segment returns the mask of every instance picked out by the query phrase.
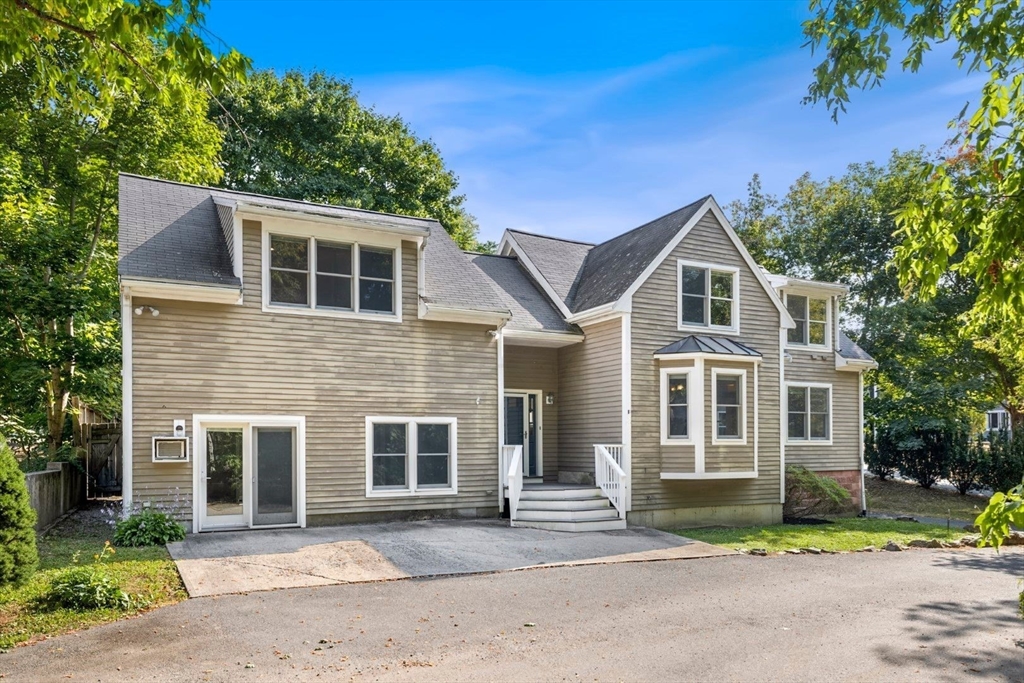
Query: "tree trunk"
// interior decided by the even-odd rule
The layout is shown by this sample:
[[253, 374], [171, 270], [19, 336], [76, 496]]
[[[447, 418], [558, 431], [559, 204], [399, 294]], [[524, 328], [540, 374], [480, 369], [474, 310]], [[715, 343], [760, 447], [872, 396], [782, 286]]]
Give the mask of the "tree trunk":
[[61, 374], [60, 368], [51, 368], [51, 378], [46, 383], [46, 412], [48, 431], [47, 445], [51, 458], [56, 455], [62, 444], [64, 423], [66, 418], [68, 402], [70, 395]]

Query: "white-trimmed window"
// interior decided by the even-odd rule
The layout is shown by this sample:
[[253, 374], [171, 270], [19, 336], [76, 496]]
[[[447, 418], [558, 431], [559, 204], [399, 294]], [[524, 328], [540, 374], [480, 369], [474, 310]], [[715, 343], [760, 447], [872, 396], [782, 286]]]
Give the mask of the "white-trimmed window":
[[267, 234], [266, 301], [273, 308], [295, 309], [299, 308], [330, 313], [395, 316], [397, 308], [397, 260], [395, 248], [276, 233]]
[[423, 495], [448, 495], [457, 493], [457, 417], [366, 417], [366, 488], [368, 497]]
[[788, 416], [787, 439], [792, 442], [806, 441], [821, 442], [831, 442], [832, 387], [828, 384], [801, 384], [787, 383], [787, 410]]
[[692, 393], [701, 390], [691, 379], [693, 372], [693, 367], [661, 368], [661, 423], [662, 445], [692, 444], [693, 440], [693, 431], [696, 427], [691, 426], [691, 417], [695, 416], [696, 405], [692, 401]]
[[712, 432], [712, 444], [746, 444], [746, 370], [739, 370], [712, 368], [712, 413], [714, 421]]
[[830, 347], [830, 299], [796, 294], [787, 293], [786, 298], [787, 309], [796, 323], [796, 327], [788, 330], [787, 335], [788, 343], [792, 345], [802, 345], [824, 347]]
[[738, 290], [739, 270], [735, 268], [682, 260], [678, 260], [677, 272], [678, 300], [678, 327], [682, 330], [693, 328], [705, 328], [714, 330], [737, 331], [739, 324], [739, 294]]

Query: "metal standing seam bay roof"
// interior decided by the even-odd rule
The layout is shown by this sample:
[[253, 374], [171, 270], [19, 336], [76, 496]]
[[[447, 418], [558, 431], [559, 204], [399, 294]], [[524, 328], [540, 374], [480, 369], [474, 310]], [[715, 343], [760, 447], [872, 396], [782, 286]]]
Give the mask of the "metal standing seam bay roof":
[[762, 357], [761, 353], [746, 344], [727, 338], [702, 335], [690, 335], [654, 352], [654, 355], [683, 354], [694, 353], [708, 353], [732, 355], [750, 357]]
[[507, 329], [537, 331], [548, 331], [565, 332], [574, 331], [573, 326], [566, 322], [561, 315], [515, 257], [480, 254], [468, 254], [472, 262], [491, 282], [503, 305], [512, 312], [512, 317], [507, 324]]
[[213, 198], [228, 199], [263, 207], [329, 217], [368, 221], [385, 217], [391, 222], [425, 229], [429, 232], [424, 251], [426, 302], [450, 308], [509, 313], [489, 280], [458, 247], [440, 224], [432, 219], [386, 214], [358, 209], [271, 197], [125, 174], [119, 177], [119, 276], [153, 279], [195, 284], [208, 284], [239, 287], [241, 283], [235, 276], [225, 234], [224, 216], [219, 213]]

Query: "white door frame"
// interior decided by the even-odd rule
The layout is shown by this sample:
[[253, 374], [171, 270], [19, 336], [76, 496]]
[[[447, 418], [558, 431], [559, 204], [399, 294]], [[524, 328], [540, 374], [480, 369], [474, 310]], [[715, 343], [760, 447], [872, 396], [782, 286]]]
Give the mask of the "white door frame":
[[[206, 414], [195, 414], [192, 421], [193, 449], [193, 532], [209, 531], [219, 529], [298, 527], [304, 528], [306, 523], [305, 440], [305, 416]], [[254, 450], [252, 435], [254, 427], [290, 427], [296, 430], [295, 454], [297, 523], [291, 524], [254, 526], [251, 506], [252, 496], [251, 491]], [[207, 427], [216, 428], [243, 428], [243, 518], [241, 525], [223, 526], [206, 526], [205, 506], [207, 458], [205, 432]]]
[[[543, 400], [544, 394], [543, 390], [510, 389], [506, 388], [504, 393], [505, 397], [512, 396], [522, 396], [528, 398], [524, 402], [524, 424], [521, 428], [525, 431], [529, 410], [528, 397], [532, 394], [535, 398], [536, 411], [535, 436], [537, 456], [537, 477], [543, 477]], [[528, 465], [528, 444], [524, 443], [523, 464], [525, 478]], [[505, 411], [504, 398], [502, 407]], [[508, 429], [507, 423], [504, 429]], [[502, 444], [505, 440], [503, 435]]]

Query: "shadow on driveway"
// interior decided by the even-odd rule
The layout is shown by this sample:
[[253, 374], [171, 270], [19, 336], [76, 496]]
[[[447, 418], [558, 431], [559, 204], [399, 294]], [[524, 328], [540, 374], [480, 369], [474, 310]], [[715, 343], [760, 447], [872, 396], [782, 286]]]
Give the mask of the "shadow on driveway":
[[638, 527], [615, 531], [572, 533], [510, 527], [502, 520], [435, 520], [296, 529], [226, 532], [190, 535], [185, 541], [167, 545], [191, 597], [311, 586], [505, 571], [532, 567], [684, 559], [734, 554], [730, 550], [656, 530]]

